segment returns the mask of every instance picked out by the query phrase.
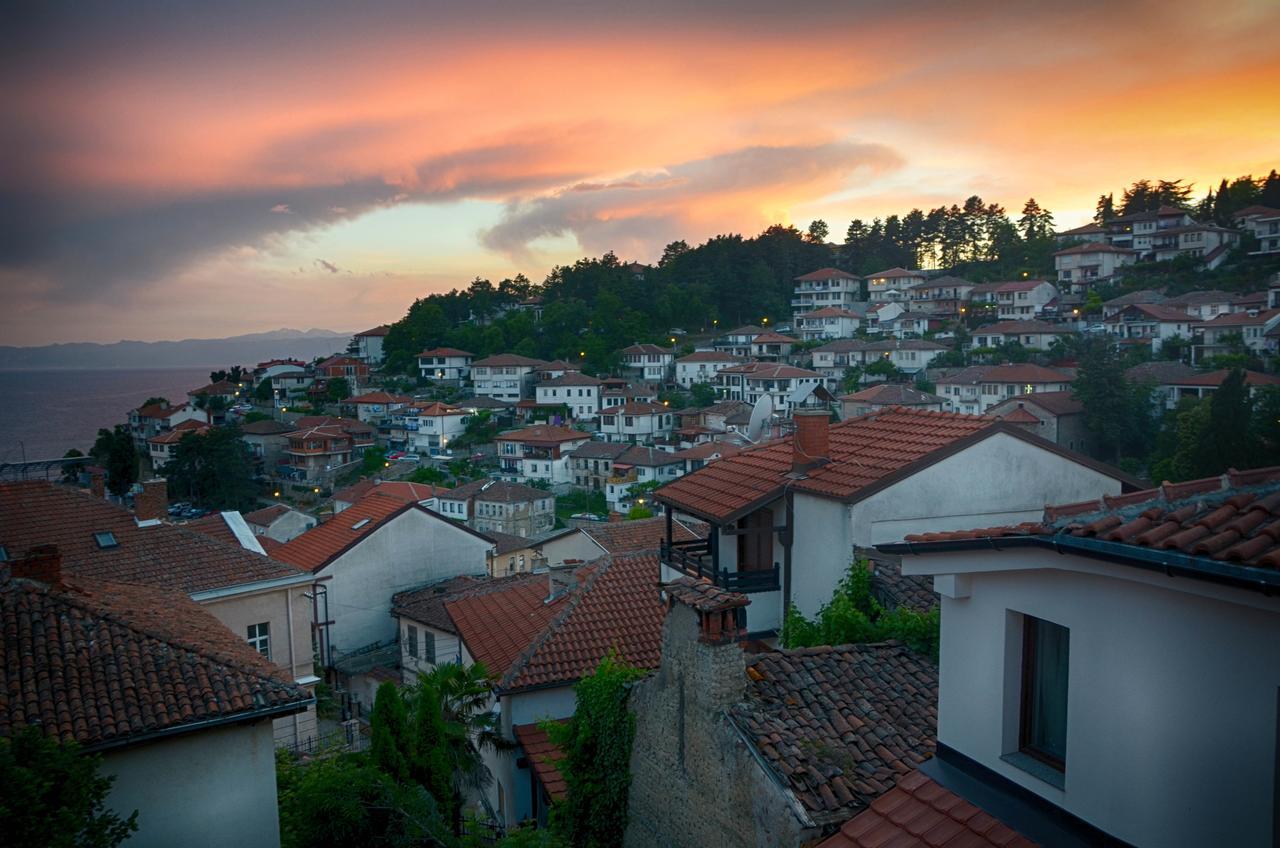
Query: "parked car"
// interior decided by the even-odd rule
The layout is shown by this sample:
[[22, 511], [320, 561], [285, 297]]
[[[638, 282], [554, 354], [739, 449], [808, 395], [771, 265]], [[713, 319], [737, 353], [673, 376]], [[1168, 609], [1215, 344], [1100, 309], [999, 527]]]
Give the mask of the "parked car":
[[596, 521], [607, 521], [607, 517], [605, 517], [590, 513], [577, 513], [571, 514], [570, 518], [579, 520]]
[[1081, 332], [1089, 334], [1106, 333], [1106, 326], [1100, 323], [1096, 323], [1094, 324], [1090, 324], [1083, 328]]
[[402, 451], [392, 451], [387, 454], [386, 457], [389, 460], [398, 460], [406, 457], [406, 453]]

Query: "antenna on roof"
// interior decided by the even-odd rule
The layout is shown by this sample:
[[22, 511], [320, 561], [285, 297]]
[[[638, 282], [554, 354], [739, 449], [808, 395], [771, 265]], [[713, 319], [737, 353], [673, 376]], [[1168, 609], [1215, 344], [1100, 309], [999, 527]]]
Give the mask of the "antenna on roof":
[[743, 437], [752, 444], [758, 441], [762, 436], [766, 425], [774, 412], [771, 394], [763, 394], [754, 404], [747, 428]]

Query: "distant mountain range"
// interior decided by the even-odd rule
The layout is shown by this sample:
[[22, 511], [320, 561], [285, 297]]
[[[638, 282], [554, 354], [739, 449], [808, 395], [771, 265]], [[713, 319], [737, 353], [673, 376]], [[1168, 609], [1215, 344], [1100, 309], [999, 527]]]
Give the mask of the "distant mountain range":
[[345, 350], [352, 334], [320, 329], [300, 330], [283, 328], [277, 330], [218, 339], [190, 339], [152, 342], [124, 341], [109, 344], [89, 343], [64, 343], [33, 347], [0, 346], [0, 369], [11, 370], [52, 369], [132, 369], [136, 368], [223, 367], [239, 364], [248, 367], [268, 359], [290, 357], [307, 360]]

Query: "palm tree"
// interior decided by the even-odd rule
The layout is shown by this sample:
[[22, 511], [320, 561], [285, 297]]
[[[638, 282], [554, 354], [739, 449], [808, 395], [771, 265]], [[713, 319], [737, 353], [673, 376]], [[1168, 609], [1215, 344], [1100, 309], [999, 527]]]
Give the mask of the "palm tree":
[[462, 800], [469, 794], [481, 792], [492, 784], [493, 775], [483, 762], [483, 752], [510, 749], [514, 744], [502, 737], [499, 729], [500, 715], [490, 709], [493, 699], [492, 682], [482, 662], [467, 666], [450, 663], [436, 666], [429, 672], [420, 673], [415, 684], [407, 689], [405, 696], [411, 712], [414, 731], [416, 777], [432, 794], [448, 800], [442, 802], [449, 810], [457, 833], [461, 827]]

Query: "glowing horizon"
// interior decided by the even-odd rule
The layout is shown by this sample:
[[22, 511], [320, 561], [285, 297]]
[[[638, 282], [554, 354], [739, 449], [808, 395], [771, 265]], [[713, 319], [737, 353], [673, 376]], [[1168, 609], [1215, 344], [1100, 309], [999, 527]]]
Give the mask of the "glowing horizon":
[[0, 322], [3, 344], [225, 336], [281, 327], [360, 328], [398, 319], [415, 296], [522, 273], [539, 282], [553, 265], [611, 250], [627, 260], [654, 261], [666, 243], [824, 218], [838, 242], [849, 222], [982, 197], [1016, 212], [1033, 196], [1066, 228], [1088, 220], [1097, 197], [1138, 179], [1183, 178], [1201, 195], [1221, 178], [1264, 174], [1280, 160], [1280, 65], [1262, 34], [1280, 24], [1280, 5], [1264, 2], [1158, 4], [1147, 0], [1011, 10], [988, 0], [959, 6], [926, 0], [778, 9], [766, 2], [602, 8], [588, 21], [576, 5], [530, 7], [494, 1], [457, 6], [390, 3], [316, 16], [307, 4], [142, 10], [126, 15], [77, 11], [12, 22], [0, 66], [13, 84], [0, 91], [7, 156], [0, 166], [6, 237], [0, 240], [0, 278], [9, 306]]

